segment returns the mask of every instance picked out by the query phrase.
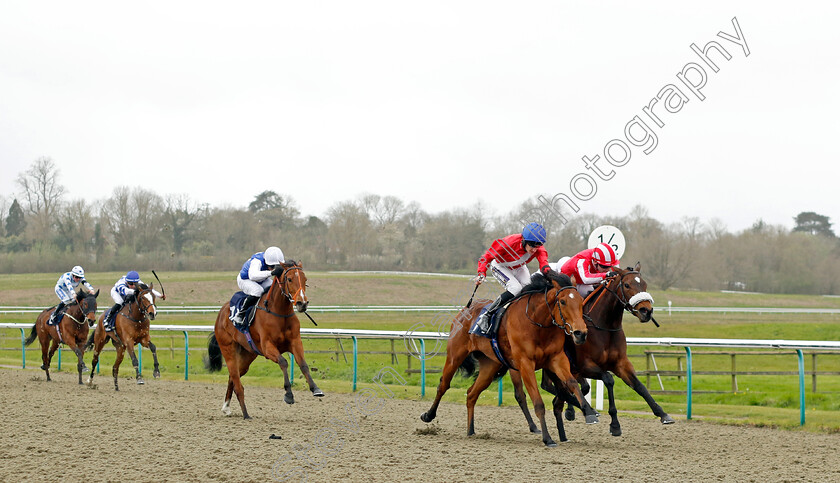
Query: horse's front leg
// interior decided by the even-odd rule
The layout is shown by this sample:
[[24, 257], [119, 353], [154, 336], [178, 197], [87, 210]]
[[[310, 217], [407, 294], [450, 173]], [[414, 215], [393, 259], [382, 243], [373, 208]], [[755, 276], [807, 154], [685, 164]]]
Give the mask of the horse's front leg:
[[[540, 431], [537, 427], [532, 418], [528, 408], [521, 375], [518, 371], [510, 370], [509, 372], [512, 383], [514, 387], [514, 395], [517, 402], [526, 419], [531, 433], [540, 434]], [[545, 376], [543, 376], [543, 380], [545, 380]]]
[[70, 339], [67, 344], [70, 347], [77, 357], [78, 361], [77, 364], [78, 378], [78, 382], [80, 385], [83, 384], [82, 379], [82, 374], [87, 368], [84, 362], [83, 357], [83, 352], [81, 347], [77, 343], [74, 339]]
[[140, 371], [139, 362], [134, 350], [135, 340], [125, 340], [124, 345], [127, 351], [132, 362], [133, 367], [135, 371], [136, 384], [141, 385], [145, 384]]
[[294, 396], [291, 387], [291, 382], [288, 369], [289, 365], [286, 359], [280, 353], [279, 358], [279, 364], [284, 376], [284, 391], [285, 389], [284, 401], [288, 404], [294, 404]]
[[543, 443], [548, 447], [556, 447], [557, 445], [552, 439], [548, 431], [545, 416], [545, 408], [536, 379], [534, 364], [532, 360], [521, 356], [514, 364], [518, 367], [525, 387], [528, 392], [533, 404], [535, 413], [539, 419], [541, 424], [542, 436]]
[[662, 424], [672, 424], [675, 422], [661, 407], [653, 398], [645, 386], [637, 377], [631, 362], [626, 357], [620, 361], [616, 368], [615, 374], [621, 378], [624, 382], [641, 396], [646, 401], [653, 412], [660, 420]]
[[589, 404], [584, 397], [579, 385], [577, 381], [571, 373], [569, 362], [565, 354], [561, 354], [551, 360], [550, 367], [552, 380], [556, 389], [556, 395], [562, 398], [566, 398], [567, 402], [581, 408], [584, 415], [586, 424], [594, 424], [599, 422], [597, 413]]
[[294, 396], [291, 389], [291, 382], [288, 371], [289, 365], [287, 360], [282, 355], [277, 347], [273, 344], [264, 348], [264, 353], [265, 357], [279, 365], [284, 375], [284, 391], [285, 389], [284, 401], [288, 404], [294, 404]]
[[[577, 379], [580, 387], [581, 393], [585, 396], [589, 393], [591, 389], [590, 385], [588, 381], [585, 377], [579, 376]], [[565, 416], [567, 421], [573, 421], [575, 417], [574, 405], [570, 404], [567, 408], [565, 412]], [[556, 395], [556, 390], [553, 384], [544, 377], [543, 382], [543, 388]], [[547, 389], [545, 385], [547, 383], [551, 385], [551, 390]]]
[[313, 396], [319, 397], [323, 397], [324, 393], [318, 387], [311, 376], [309, 367], [305, 359], [303, 346], [300, 337], [295, 340], [291, 341], [291, 350], [296, 362], [298, 362], [301, 371], [308, 383], [310, 391], [312, 392]]
[[151, 342], [147, 336], [141, 343], [142, 345], [150, 350], [152, 354], [154, 362], [154, 366], [153, 377], [158, 379], [160, 376], [158, 357], [157, 357], [155, 344]]

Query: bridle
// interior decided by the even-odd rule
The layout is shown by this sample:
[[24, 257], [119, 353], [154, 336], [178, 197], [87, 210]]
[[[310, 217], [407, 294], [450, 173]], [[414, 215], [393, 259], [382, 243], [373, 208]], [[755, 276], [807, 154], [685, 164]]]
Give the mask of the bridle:
[[[621, 275], [610, 277], [609, 281], [602, 282], [602, 289], [595, 300], [590, 306], [590, 311], [598, 302], [604, 292], [608, 292], [616, 298], [622, 306], [623, 309], [640, 319], [642, 318], [641, 313], [635, 307], [643, 301], [648, 301], [654, 303], [652, 296], [646, 291], [636, 293], [632, 297], [628, 298], [625, 292], [623, 278], [629, 275], [640, 275], [639, 271], [631, 270]], [[621, 330], [621, 327], [613, 329], [604, 328], [596, 325], [590, 315], [587, 313], [583, 315], [588, 324], [597, 329], [610, 332], [617, 332]], [[609, 286], [613, 280], [618, 280], [618, 290], [614, 290]], [[657, 327], [660, 327], [651, 314], [651, 319]]]
[[[151, 288], [148, 288], [137, 291], [135, 295], [133, 301], [129, 302], [127, 306], [129, 309], [127, 314], [120, 314], [124, 317], [136, 323], [140, 323], [148, 318], [148, 308], [154, 306], [154, 302], [145, 306], [141, 303], [140, 298], [151, 292]], [[134, 319], [131, 315], [131, 307], [132, 303], [136, 304], [140, 313], [139, 319]]]
[[82, 308], [82, 302], [86, 301], [88, 297], [93, 297], [93, 295], [87, 295], [80, 300], [75, 303], [70, 305], [78, 305], [82, 312], [83, 320], [81, 321], [77, 319], [67, 311], [64, 312], [64, 315], [68, 317], [74, 321], [78, 325], [83, 325], [85, 324], [84, 320], [86, 315], [92, 311], [95, 311], [95, 305], [92, 309], [90, 303], [86, 303], [87, 310]]
[[[544, 291], [544, 300], [546, 305], [549, 310], [552, 325], [563, 329], [566, 335], [571, 336], [574, 331], [570, 322], [568, 322], [563, 314], [562, 310], [558, 310], [562, 323], [562, 325], [557, 322], [554, 316], [554, 311], [548, 297], [549, 290]], [[569, 286], [557, 289], [554, 298], [554, 307], [558, 306], [560, 302], [560, 293], [569, 289], [573, 289], [576, 291], [575, 287]], [[530, 305], [530, 299], [533, 294], [529, 294], [525, 309], [526, 318], [533, 324], [545, 329], [547, 327], [545, 326], [531, 319], [531, 318], [528, 314], [528, 309]]]
[[[305, 285], [300, 278], [300, 274], [304, 272], [301, 266], [294, 265], [284, 269], [280, 275], [276, 275], [262, 306], [257, 305], [257, 308], [277, 317], [282, 318], [287, 318], [293, 316], [295, 312], [293, 307], [289, 314], [279, 314], [270, 310], [268, 306], [269, 301], [271, 298], [271, 293], [274, 289], [275, 284], [280, 285], [281, 295], [286, 297], [292, 307], [294, 306], [294, 299], [290, 290], [288, 290], [286, 276], [289, 272], [294, 271], [302, 291]], [[317, 324], [308, 313], [304, 312], [304, 313], [317, 327]], [[277, 280], [282, 278], [282, 282]]]

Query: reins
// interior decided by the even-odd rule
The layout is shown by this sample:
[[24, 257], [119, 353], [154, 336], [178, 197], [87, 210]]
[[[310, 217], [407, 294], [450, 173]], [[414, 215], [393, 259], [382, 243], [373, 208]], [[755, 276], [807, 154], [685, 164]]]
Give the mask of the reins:
[[[620, 294], [610, 288], [609, 283], [603, 284], [599, 287], [600, 291], [595, 299], [590, 306], [590, 310], [583, 317], [587, 321], [587, 325], [603, 331], [612, 332], [622, 331], [622, 327], [612, 329], [601, 327], [594, 323], [593, 319], [589, 314], [598, 302], [605, 291], [613, 295], [619, 302], [624, 310], [641, 319], [638, 309], [635, 309], [635, 305], [644, 300], [652, 300], [647, 292], [641, 292], [637, 294], [632, 298], [628, 300], [624, 292], [624, 287], [622, 283], [624, 276], [634, 274], [639, 275], [639, 271], [631, 270], [624, 274], [613, 279], [619, 281], [619, 288]], [[630, 302], [639, 295], [643, 295], [635, 304]], [[660, 326], [651, 315], [651, 319], [658, 328]], [[594, 291], [587, 299], [595, 295]]]
[[[287, 273], [294, 270], [299, 272], [295, 272], [300, 287], [305, 286], [301, 283], [300, 274], [303, 270], [301, 266], [292, 266], [288, 268], [284, 268], [280, 276], [276, 275], [262, 305], [257, 304], [257, 308], [279, 318], [288, 318], [295, 315], [294, 308], [294, 299], [291, 293], [286, 288], [285, 278]], [[286, 297], [286, 298], [292, 307], [292, 311], [288, 314], [281, 314], [271, 311], [268, 306], [275, 284], [279, 284], [281, 287], [281, 295]], [[308, 313], [304, 312], [304, 313], [317, 327], [317, 324]]]
[[[144, 289], [139, 292], [134, 296], [134, 300], [130, 301], [126, 306], [129, 310], [124, 314], [121, 310], [118, 314], [131, 321], [139, 324], [148, 319], [148, 313], [146, 309], [141, 305], [139, 299], [142, 293], [147, 293], [152, 289]], [[140, 318], [136, 319], [131, 316], [131, 308], [132, 304], [136, 304], [140, 313]]]
[[[571, 336], [573, 332], [573, 329], [571, 325], [565, 318], [565, 317], [560, 309], [560, 315], [563, 325], [558, 324], [555, 318], [547, 294], [551, 290], [547, 288], [545, 292], [543, 292], [545, 302], [550, 314], [552, 325], [560, 328], [564, 330], [565, 334]], [[534, 294], [529, 294], [526, 303], [526, 307], [525, 314], [528, 321], [537, 326], [543, 328], [547, 328], [547, 327], [531, 319], [528, 312], [531, 296]], [[560, 287], [555, 294], [554, 302], [555, 306], [559, 303], [560, 293], [562, 291], [573, 287]]]

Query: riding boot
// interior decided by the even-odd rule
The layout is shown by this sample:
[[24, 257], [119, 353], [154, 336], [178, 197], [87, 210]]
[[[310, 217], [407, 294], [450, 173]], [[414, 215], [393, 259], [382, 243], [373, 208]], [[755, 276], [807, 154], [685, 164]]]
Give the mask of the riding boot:
[[106, 332], [114, 330], [114, 322], [116, 318], [116, 314], [122, 309], [123, 304], [119, 303], [115, 303], [110, 310], [109, 314], [105, 321], [104, 327]]
[[55, 310], [52, 314], [49, 320], [48, 325], [55, 325], [56, 321], [59, 320], [60, 315], [62, 314], [66, 306], [64, 302], [62, 301], [57, 305]]
[[506, 290], [488, 307], [487, 311], [480, 316], [477, 324], [483, 333], [489, 333], [490, 326], [494, 313], [501, 307], [510, 301], [516, 296]]
[[247, 316], [249, 309], [255, 305], [259, 301], [260, 297], [256, 296], [248, 295], [242, 305], [240, 309], [232, 320], [238, 325], [247, 324], [248, 320]]

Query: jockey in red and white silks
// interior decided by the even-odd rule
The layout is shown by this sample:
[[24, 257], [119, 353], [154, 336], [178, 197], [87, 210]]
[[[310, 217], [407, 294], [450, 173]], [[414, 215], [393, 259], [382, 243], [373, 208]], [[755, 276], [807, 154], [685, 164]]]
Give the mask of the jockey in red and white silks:
[[488, 265], [494, 277], [504, 286], [506, 290], [514, 295], [518, 295], [524, 285], [530, 283], [530, 274], [526, 265], [536, 257], [539, 264], [541, 273], [547, 271], [549, 266], [547, 253], [541, 242], [534, 241], [539, 244], [526, 249], [523, 234], [514, 234], [495, 240], [478, 262], [478, 276], [486, 276]]
[[569, 276], [576, 285], [581, 295], [585, 297], [594, 290], [594, 286], [604, 280], [609, 272], [615, 267], [619, 267], [620, 263], [612, 247], [605, 243], [601, 243], [596, 247], [582, 251], [564, 262], [560, 268], [561, 272]]
[[527, 268], [526, 264], [535, 258], [538, 260], [541, 272], [545, 273], [550, 270], [547, 253], [543, 245], [546, 239], [545, 229], [539, 223], [530, 223], [523, 228], [522, 234], [514, 234], [495, 240], [491, 246], [479, 260], [478, 265], [478, 274], [475, 281], [478, 286], [485, 280], [488, 265], [494, 277], [505, 287], [505, 291], [491, 304], [485, 313], [479, 318], [478, 325], [485, 333], [489, 327], [489, 321], [496, 310], [511, 300], [520, 293], [524, 285], [530, 283], [530, 274]]

